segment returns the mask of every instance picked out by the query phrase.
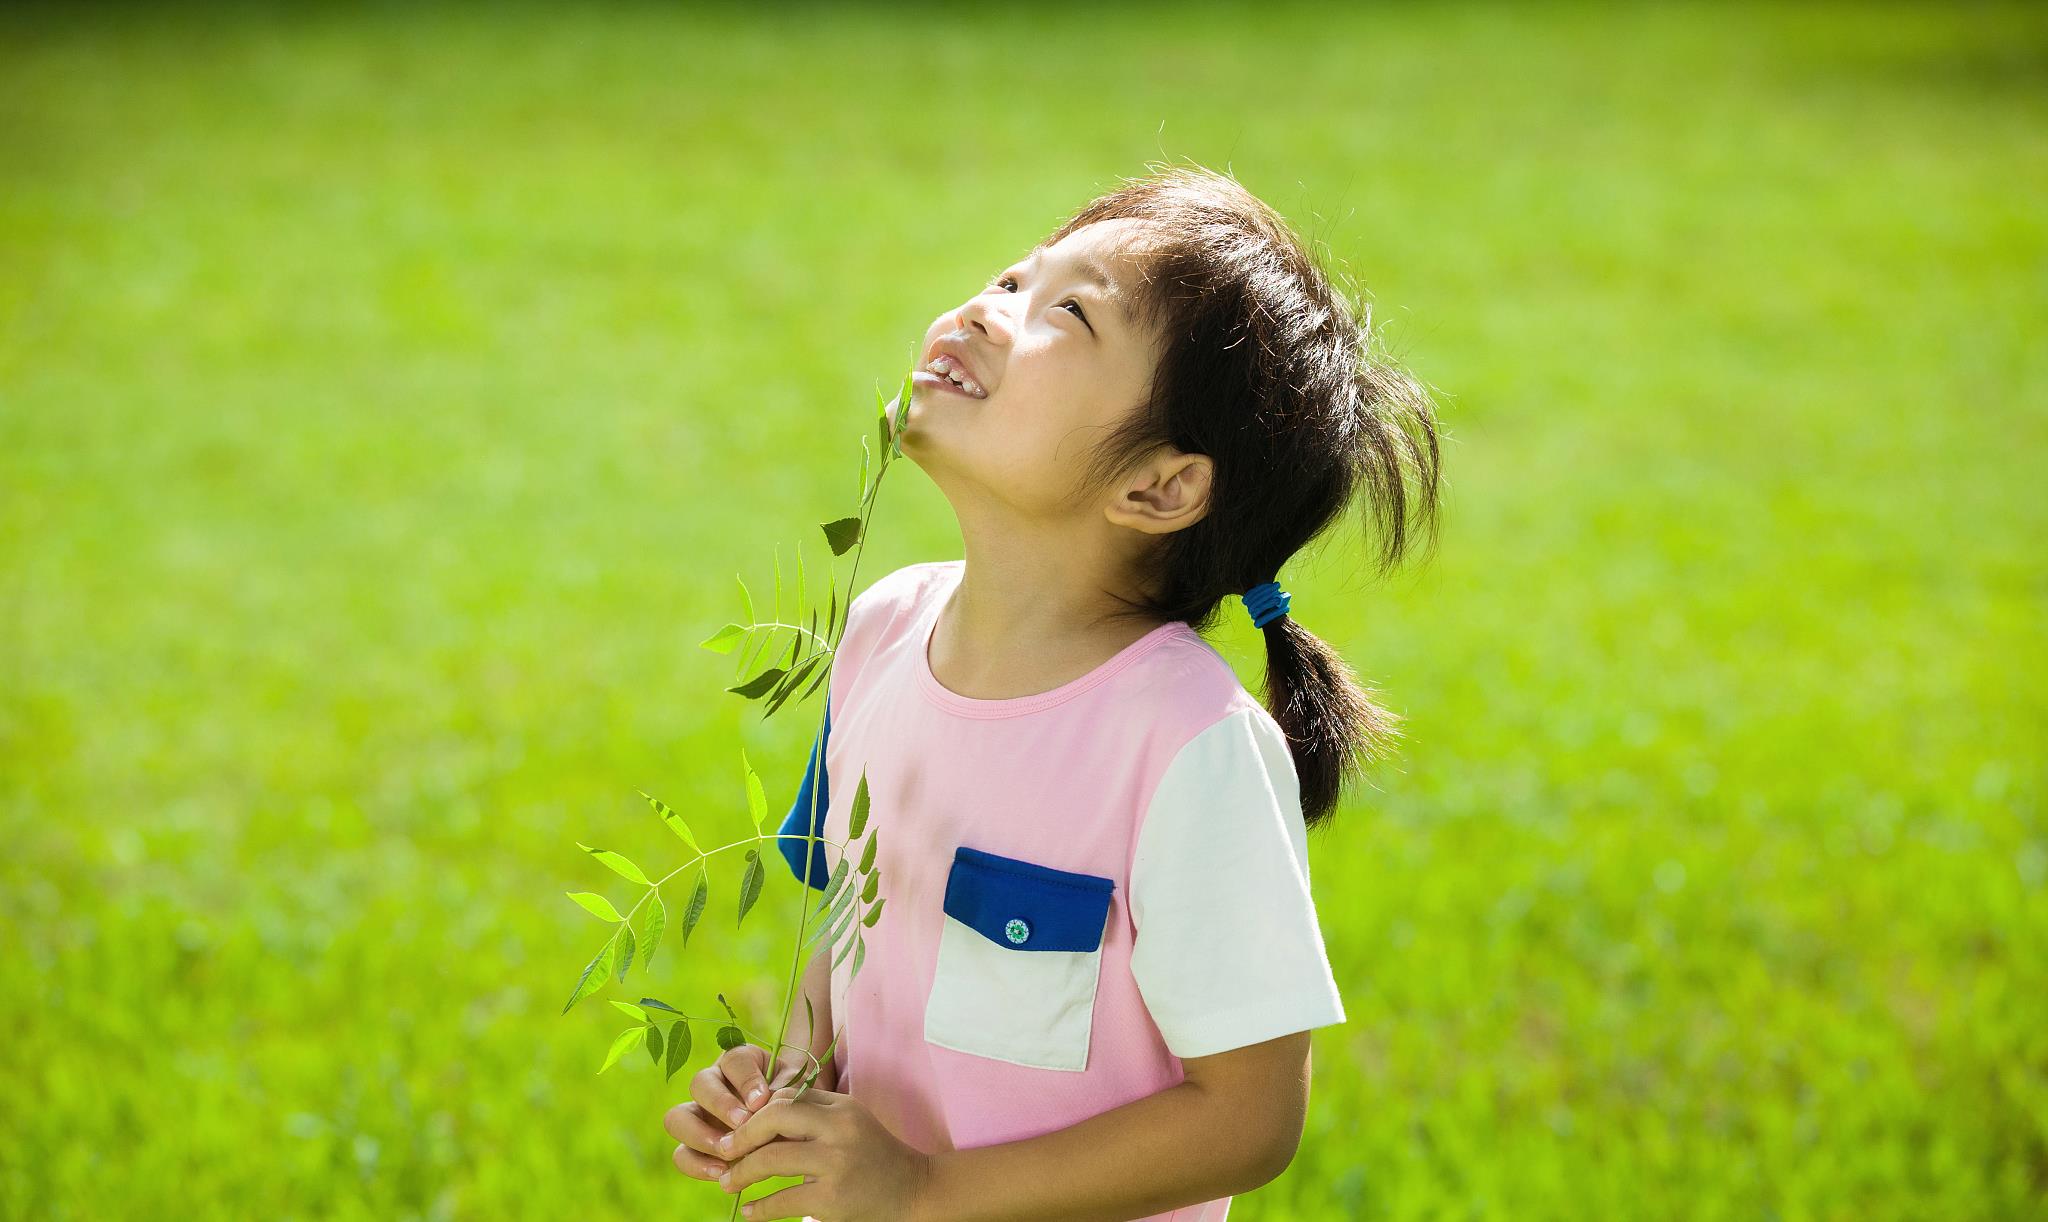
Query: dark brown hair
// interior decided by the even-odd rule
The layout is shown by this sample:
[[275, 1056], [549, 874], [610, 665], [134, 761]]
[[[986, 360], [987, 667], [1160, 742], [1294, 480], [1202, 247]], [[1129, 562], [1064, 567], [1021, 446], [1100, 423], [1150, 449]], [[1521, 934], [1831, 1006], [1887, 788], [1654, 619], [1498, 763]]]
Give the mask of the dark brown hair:
[[[1184, 621], [1200, 632], [1248, 589], [1275, 578], [1283, 563], [1331, 526], [1358, 492], [1378, 574], [1392, 570], [1419, 537], [1433, 546], [1437, 527], [1440, 460], [1436, 416], [1428, 391], [1379, 353], [1368, 304], [1333, 283], [1281, 216], [1230, 176], [1198, 167], [1159, 167], [1086, 204], [1039, 245], [1050, 246], [1089, 223], [1123, 219], [1142, 221], [1122, 254], [1145, 274], [1131, 289], [1133, 314], [1161, 340], [1161, 358], [1145, 401], [1097, 445], [1079, 485], [1080, 495], [1105, 488], [1164, 444], [1214, 462], [1210, 509], [1195, 524], [1160, 537], [1151, 572], [1138, 575], [1151, 594], [1128, 605], [1149, 618]], [[1290, 741], [1306, 823], [1311, 829], [1333, 814], [1347, 780], [1393, 750], [1399, 716], [1381, 707], [1338, 654], [1289, 615], [1266, 625], [1265, 704]]]

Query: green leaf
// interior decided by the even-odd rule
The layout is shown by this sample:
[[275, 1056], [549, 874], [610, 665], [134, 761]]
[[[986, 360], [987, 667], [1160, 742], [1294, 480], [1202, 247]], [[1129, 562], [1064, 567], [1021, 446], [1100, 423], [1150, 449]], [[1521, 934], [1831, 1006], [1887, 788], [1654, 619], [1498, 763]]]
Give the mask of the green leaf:
[[684, 944], [686, 949], [689, 938], [706, 908], [708, 901], [708, 881], [706, 871], [700, 868], [697, 884], [686, 906], [682, 928]]
[[851, 921], [858, 918], [862, 907], [857, 901], [857, 894], [850, 885], [835, 903], [835, 911], [831, 918], [832, 931], [831, 936], [835, 942], [848, 926]]
[[675, 1073], [686, 1065], [691, 1046], [691, 1030], [688, 1021], [678, 1021], [671, 1024], [668, 1029], [667, 1039], [665, 1080], [672, 1080]]
[[867, 927], [872, 927], [879, 917], [883, 907], [886, 902], [886, 896], [875, 902], [872, 908], [868, 910], [867, 914], [862, 920], [862, 924]]
[[809, 996], [805, 993], [806, 1019], [805, 1030], [807, 1034], [807, 1044], [809, 1036], [815, 1032], [815, 1023], [814, 1008]]
[[734, 623], [726, 623], [717, 633], [701, 642], [700, 647], [716, 652], [730, 653], [747, 632], [747, 627]]
[[829, 947], [840, 939], [840, 931], [846, 927], [846, 914], [849, 909], [854, 909], [854, 889], [848, 886], [817, 921], [817, 926], [807, 933], [798, 954], [811, 955], [811, 947], [820, 942]]
[[602, 1066], [598, 1072], [601, 1074], [616, 1064], [625, 1051], [641, 1038], [643, 1027], [637, 1025], [622, 1033], [613, 1041]]
[[628, 1016], [643, 1022], [650, 1021], [649, 1015], [642, 1006], [614, 999], [609, 1003]]
[[770, 668], [746, 683], [724, 689], [751, 699], [760, 697], [772, 688], [785, 672], [783, 668]]
[[835, 1033], [822, 1052], [814, 1053], [813, 1058], [814, 1062], [809, 1071], [814, 1079], [822, 1073], [824, 1065], [832, 1060], [839, 1036]]
[[751, 766], [742, 747], [741, 751], [744, 775], [744, 781], [749, 814], [757, 836], [767, 815], [767, 805], [763, 785], [758, 775]]
[[651, 1060], [657, 1069], [662, 1068], [663, 1060], [664, 1043], [661, 1029], [657, 1026], [650, 1022], [645, 1028], [645, 1036], [646, 1046]]
[[665, 803], [640, 790], [642, 796], [647, 800], [663, 822], [695, 852], [701, 856], [702, 852], [686, 822], [671, 808]]
[[792, 697], [803, 682], [827, 655], [822, 652], [814, 653], [788, 673], [788, 677], [779, 691], [775, 693], [765, 708], [763, 717], [772, 716], [788, 699]]
[[637, 936], [640, 958], [644, 969], [650, 964], [661, 939], [666, 923], [665, 905], [657, 887], [650, 892], [643, 906]]
[[821, 524], [834, 555], [843, 555], [860, 541], [863, 520], [857, 516], [852, 516]]
[[801, 618], [801, 608], [805, 605], [804, 588], [804, 554], [800, 540], [796, 547], [796, 558], [797, 578], [793, 602], [798, 609], [797, 618]]
[[838, 967], [861, 941], [856, 928], [855, 936], [846, 939], [835, 954], [832, 964], [833, 967]]
[[855, 979], [864, 961], [865, 953], [865, 946], [864, 939], [857, 938], [855, 942], [855, 952], [851, 969], [849, 979]]
[[616, 923], [624, 919], [604, 896], [594, 893], [582, 892], [580, 893], [565, 893], [570, 898], [586, 910], [604, 920]]
[[748, 849], [746, 855], [747, 864], [743, 873], [736, 926], [742, 923], [759, 896], [764, 878], [764, 871], [759, 851], [755, 849]]
[[[831, 919], [830, 929], [820, 924], [813, 944], [824, 950], [830, 950], [840, 944], [840, 938], [852, 924], [861, 909], [850, 909]], [[808, 956], [816, 953], [806, 945], [802, 953]]]
[[858, 911], [858, 906], [854, 904], [854, 892], [849, 887], [842, 894], [827, 917], [818, 927], [817, 933], [807, 940], [807, 945], [821, 938], [827, 946], [835, 945]]
[[862, 904], [870, 904], [875, 902], [879, 884], [879, 874], [870, 874], [867, 879], [866, 885], [861, 895]]
[[653, 885], [640, 868], [622, 855], [605, 849], [584, 845], [579, 842], [578, 847], [591, 855], [616, 873], [643, 886]]
[[820, 903], [821, 908], [837, 897], [838, 890], [850, 882], [852, 862], [842, 855], [828, 878]]
[[758, 618], [755, 612], [750, 593], [743, 579], [736, 573], [736, 579], [741, 589], [748, 623], [756, 623]]
[[858, 870], [864, 875], [869, 873], [872, 869], [876, 858], [878, 837], [878, 830], [875, 835], [871, 835], [867, 838]]
[[912, 399], [913, 385], [913, 374], [906, 374], [899, 400], [896, 435], [897, 444], [896, 453], [901, 454], [900, 446], [902, 431], [907, 423], [907, 417]]
[[838, 898], [839, 890], [846, 882], [849, 870], [849, 863], [843, 856], [833, 869], [821, 891], [816, 906], [813, 911], [813, 917], [830, 909], [834, 901]]
[[682, 1012], [670, 1005], [658, 999], [650, 997], [642, 997], [638, 1003], [643, 1007], [680, 1015]]
[[864, 767], [855, 791], [850, 817], [849, 839], [856, 839], [860, 837], [867, 823], [869, 811], [869, 796], [867, 775]]
[[728, 1051], [746, 1042], [739, 1028], [732, 1025], [724, 1025], [719, 1028], [716, 1035], [717, 1043], [722, 1050]]
[[618, 929], [617, 936], [621, 945], [616, 970], [617, 981], [623, 983], [633, 960], [635, 948], [635, 940], [631, 928], [622, 924]]
[[829, 666], [820, 670], [818, 676], [812, 679], [810, 686], [803, 694], [807, 697], [829, 679], [831, 671]]
[[570, 998], [563, 1008], [565, 1014], [579, 1001], [600, 989], [609, 977], [617, 946], [618, 938], [616, 930], [597, 955], [585, 968]]

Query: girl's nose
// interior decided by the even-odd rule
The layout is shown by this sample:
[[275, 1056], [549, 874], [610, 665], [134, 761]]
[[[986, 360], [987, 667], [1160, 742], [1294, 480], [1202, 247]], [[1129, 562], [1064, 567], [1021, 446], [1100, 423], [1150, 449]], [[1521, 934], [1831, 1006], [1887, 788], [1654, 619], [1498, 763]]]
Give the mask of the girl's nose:
[[992, 343], [1006, 344], [1010, 338], [1009, 327], [1004, 310], [996, 302], [990, 301], [994, 294], [981, 294], [969, 301], [959, 310], [962, 329], [980, 333]]

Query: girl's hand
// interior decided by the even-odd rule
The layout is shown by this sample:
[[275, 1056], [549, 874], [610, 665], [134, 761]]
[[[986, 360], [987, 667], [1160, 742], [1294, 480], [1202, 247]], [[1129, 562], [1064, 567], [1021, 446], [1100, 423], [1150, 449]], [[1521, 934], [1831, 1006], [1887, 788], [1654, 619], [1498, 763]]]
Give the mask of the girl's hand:
[[803, 1176], [806, 1182], [772, 1192], [743, 1207], [741, 1216], [752, 1222], [812, 1216], [838, 1222], [899, 1222], [916, 1217], [930, 1174], [930, 1158], [897, 1138], [853, 1095], [825, 1090], [814, 1085], [801, 1099], [794, 1099], [795, 1087], [780, 1089], [717, 1150], [731, 1168], [720, 1181], [728, 1192], [737, 1192], [773, 1176]]
[[691, 1100], [667, 1111], [663, 1127], [679, 1144], [672, 1156], [679, 1170], [691, 1177], [715, 1182], [728, 1168], [715, 1147], [716, 1140], [740, 1126], [767, 1101], [772, 1091], [797, 1081], [810, 1063], [804, 1052], [790, 1046], [781, 1053], [771, 1082], [766, 1076], [769, 1052], [759, 1045], [743, 1044], [726, 1051], [717, 1061], [696, 1073], [691, 1080]]

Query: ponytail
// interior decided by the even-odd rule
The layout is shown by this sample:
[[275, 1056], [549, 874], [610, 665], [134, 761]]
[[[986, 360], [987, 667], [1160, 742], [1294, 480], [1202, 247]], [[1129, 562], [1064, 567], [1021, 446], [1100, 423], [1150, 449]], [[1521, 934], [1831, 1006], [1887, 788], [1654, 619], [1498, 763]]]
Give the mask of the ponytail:
[[1398, 735], [1399, 716], [1382, 707], [1357, 680], [1339, 652], [1287, 616], [1263, 628], [1267, 656], [1263, 697], [1265, 705], [1288, 738], [1300, 789], [1304, 821], [1312, 830], [1333, 814], [1346, 784], [1369, 764], [1391, 754]]
[[[1347, 785], [1395, 751], [1402, 717], [1379, 704], [1376, 693], [1360, 682], [1341, 654], [1286, 615], [1263, 628], [1266, 645], [1265, 705], [1288, 737], [1299, 781], [1305, 822], [1314, 829], [1333, 813]], [[1355, 481], [1362, 489], [1367, 531], [1381, 540], [1373, 565], [1382, 575], [1399, 565], [1420, 530], [1432, 549], [1436, 539], [1440, 450], [1430, 394], [1418, 381], [1371, 351], [1370, 306], [1359, 305], [1359, 366], [1352, 382], [1351, 414], [1356, 426]]]

